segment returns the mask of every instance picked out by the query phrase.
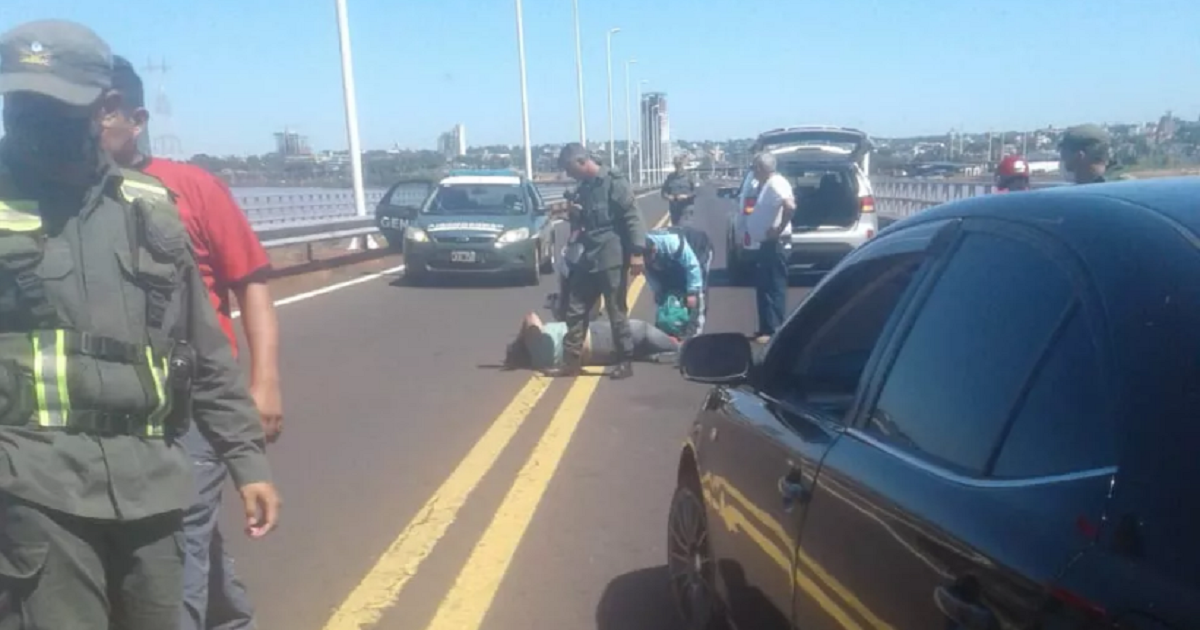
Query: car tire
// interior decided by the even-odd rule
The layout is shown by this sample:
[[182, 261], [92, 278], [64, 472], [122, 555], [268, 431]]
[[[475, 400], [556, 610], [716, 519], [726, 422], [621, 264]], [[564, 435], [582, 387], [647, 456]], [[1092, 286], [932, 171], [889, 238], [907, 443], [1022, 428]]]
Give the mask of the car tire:
[[723, 608], [716, 590], [716, 568], [712, 551], [702, 490], [694, 473], [689, 473], [680, 480], [672, 498], [668, 520], [667, 545], [667, 562], [669, 586], [677, 612], [688, 630], [717, 630], [726, 627]]
[[522, 283], [525, 286], [539, 286], [541, 278], [543, 265], [540, 247], [535, 247], [534, 252], [534, 259], [530, 267], [521, 273]]
[[727, 268], [729, 275], [729, 279], [732, 286], [749, 286], [752, 282], [751, 271], [751, 267], [743, 258], [744, 254], [743, 250], [739, 250], [731, 245], [728, 251], [727, 261]]
[[[550, 274], [554, 272], [554, 262], [555, 264], [554, 256], [555, 256], [553, 244], [547, 248], [548, 255], [544, 256], [540, 267], [540, 272], [543, 274]], [[538, 244], [538, 249], [541, 250], [541, 243]]]

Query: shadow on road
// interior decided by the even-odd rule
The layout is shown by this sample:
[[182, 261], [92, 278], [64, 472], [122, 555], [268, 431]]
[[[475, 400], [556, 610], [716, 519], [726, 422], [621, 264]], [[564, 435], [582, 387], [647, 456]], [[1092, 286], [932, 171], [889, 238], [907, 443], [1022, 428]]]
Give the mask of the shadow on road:
[[619, 576], [611, 581], [604, 590], [596, 611], [597, 630], [684, 630], [684, 626], [675, 609], [670, 594], [668, 583], [668, 570], [665, 565], [636, 571]]
[[[435, 290], [461, 288], [511, 289], [532, 288], [539, 288], [520, 285], [517, 281], [510, 278], [494, 277], [485, 275], [449, 274], [434, 276], [423, 279], [419, 282], [414, 283], [408, 275], [404, 274], [390, 283], [391, 287], [422, 290]], [[545, 287], [549, 292], [552, 283], [543, 276], [541, 287]]]

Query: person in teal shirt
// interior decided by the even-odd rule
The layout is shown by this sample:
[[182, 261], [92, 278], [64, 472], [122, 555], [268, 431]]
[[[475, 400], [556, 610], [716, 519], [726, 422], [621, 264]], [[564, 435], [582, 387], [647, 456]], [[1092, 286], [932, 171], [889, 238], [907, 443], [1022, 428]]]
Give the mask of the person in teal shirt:
[[[538, 370], [549, 370], [563, 365], [563, 343], [567, 330], [566, 322], [545, 322], [534, 312], [530, 312], [522, 320], [517, 337], [507, 347], [504, 364], [507, 369], [528, 368]], [[674, 361], [679, 349], [680, 341], [645, 321], [630, 319], [629, 323], [633, 335], [634, 349], [632, 360], [661, 363]], [[612, 365], [618, 359], [609, 323], [603, 319], [590, 322], [584, 340], [583, 365], [598, 366]]]

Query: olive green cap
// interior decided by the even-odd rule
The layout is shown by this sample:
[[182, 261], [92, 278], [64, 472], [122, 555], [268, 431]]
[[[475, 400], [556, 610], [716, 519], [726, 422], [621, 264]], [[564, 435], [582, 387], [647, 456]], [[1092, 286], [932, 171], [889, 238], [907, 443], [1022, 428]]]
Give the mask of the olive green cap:
[[1059, 143], [1059, 149], [1080, 150], [1085, 151], [1110, 147], [1111, 137], [1107, 131], [1098, 125], [1090, 124], [1083, 124], [1068, 128], [1064, 133]]
[[78, 23], [61, 20], [42, 20], [22, 24], [0, 35], [0, 94], [19, 92], [37, 93], [76, 106], [90, 105], [112, 86], [113, 59], [109, 46], [93, 31]]

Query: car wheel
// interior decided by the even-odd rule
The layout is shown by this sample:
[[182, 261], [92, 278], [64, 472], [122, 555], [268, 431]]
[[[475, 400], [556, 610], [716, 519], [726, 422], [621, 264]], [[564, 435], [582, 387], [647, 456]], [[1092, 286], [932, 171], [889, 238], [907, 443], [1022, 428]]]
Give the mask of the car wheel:
[[523, 284], [527, 286], [539, 286], [542, 273], [542, 259], [540, 247], [534, 247], [534, 259], [528, 269], [522, 273]]
[[715, 587], [715, 567], [709, 539], [705, 509], [698, 481], [692, 476], [681, 481], [673, 496], [668, 521], [668, 568], [671, 592], [678, 612], [689, 630], [713, 630], [723, 627], [721, 608]]
[[[552, 274], [554, 271], [555, 257], [553, 243], [547, 249], [547, 253], [542, 256], [543, 260], [540, 267], [541, 274]], [[539, 242], [539, 250], [542, 248]]]

